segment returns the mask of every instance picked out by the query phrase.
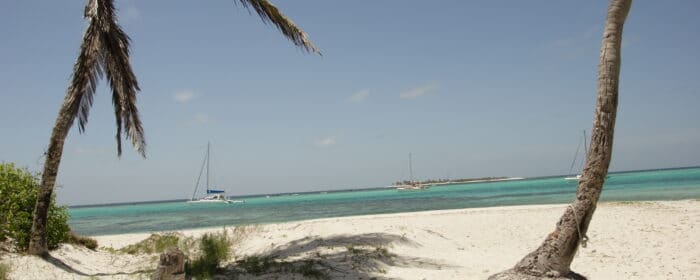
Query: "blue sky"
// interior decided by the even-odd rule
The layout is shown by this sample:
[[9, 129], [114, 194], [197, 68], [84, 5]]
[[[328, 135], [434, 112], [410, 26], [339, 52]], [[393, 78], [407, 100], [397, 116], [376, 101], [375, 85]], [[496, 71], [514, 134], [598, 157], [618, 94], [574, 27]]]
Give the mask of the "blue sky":
[[[323, 57], [305, 54], [268, 26], [230, 0], [200, 1], [116, 1], [122, 26], [132, 39], [132, 61], [142, 89], [138, 101], [146, 131], [147, 160], [127, 148], [120, 160], [116, 155], [115, 130], [110, 93], [102, 82], [84, 135], [73, 129], [68, 137], [58, 180], [58, 200], [63, 203], [78, 204], [186, 198], [190, 196], [208, 140], [213, 144], [213, 180], [234, 195], [380, 186], [408, 177], [407, 154], [413, 152], [416, 178], [504, 176], [542, 176], [567, 173], [582, 130], [591, 128], [599, 47], [607, 1], [440, 1], [438, 5], [421, 1], [274, 1], [284, 12], [309, 33], [311, 39], [323, 52]], [[611, 171], [700, 165], [700, 70], [699, 1], [635, 1], [625, 28], [620, 103]], [[83, 1], [10, 1], [0, 3], [0, 129], [0, 159], [40, 171], [52, 124], [66, 88], [86, 23], [82, 18]]]

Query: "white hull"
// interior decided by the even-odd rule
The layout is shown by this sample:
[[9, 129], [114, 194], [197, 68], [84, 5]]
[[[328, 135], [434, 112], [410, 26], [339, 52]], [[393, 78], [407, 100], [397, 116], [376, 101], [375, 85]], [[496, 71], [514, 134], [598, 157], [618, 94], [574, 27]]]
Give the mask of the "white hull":
[[198, 200], [194, 200], [186, 201], [189, 203], [232, 203], [231, 201], [227, 200], [207, 200], [202, 199]]
[[229, 204], [246, 203], [246, 201], [244, 200], [231, 200], [211, 199], [199, 199], [197, 200], [191, 200], [186, 202], [189, 203], [225, 203]]
[[225, 200], [191, 200], [186, 203], [231, 203], [231, 201]]
[[418, 185], [404, 185], [398, 186], [397, 185], [396, 190], [401, 191], [419, 191], [428, 189], [430, 187], [420, 184], [416, 184]]
[[568, 180], [574, 180], [578, 181], [581, 180], [581, 175], [577, 175], [573, 177], [566, 177], [563, 179]]

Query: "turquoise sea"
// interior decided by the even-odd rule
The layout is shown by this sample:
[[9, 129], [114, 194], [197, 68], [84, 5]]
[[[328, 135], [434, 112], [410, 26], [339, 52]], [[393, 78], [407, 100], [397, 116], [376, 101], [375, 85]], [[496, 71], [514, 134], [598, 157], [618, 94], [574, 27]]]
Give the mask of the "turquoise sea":
[[[392, 189], [372, 189], [280, 195], [245, 197], [246, 204], [189, 204], [184, 201], [138, 203], [114, 205], [71, 207], [69, 211], [71, 217], [69, 222], [73, 230], [83, 235], [97, 235], [157, 231], [165, 231], [191, 228], [262, 223], [270, 223], [343, 216], [464, 208], [515, 205], [567, 203], [573, 200], [577, 185], [560, 177], [549, 177], [519, 180], [463, 184], [432, 187], [428, 190], [413, 192], [402, 192]], [[605, 183], [601, 201], [663, 200], [700, 199], [700, 167], [689, 168], [611, 173]]]

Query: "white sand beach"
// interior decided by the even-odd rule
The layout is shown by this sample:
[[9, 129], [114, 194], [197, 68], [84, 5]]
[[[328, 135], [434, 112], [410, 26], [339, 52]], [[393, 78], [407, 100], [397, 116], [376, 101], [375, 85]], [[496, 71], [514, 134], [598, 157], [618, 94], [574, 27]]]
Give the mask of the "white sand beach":
[[[524, 255], [538, 246], [545, 236], [551, 231], [566, 205], [536, 205], [419, 212], [324, 219], [247, 227], [246, 234], [239, 237], [233, 249], [235, 255], [231, 261], [252, 255], [274, 255], [278, 259], [290, 262], [317, 259], [333, 266], [329, 276], [334, 279], [483, 279], [490, 275], [513, 266]], [[600, 203], [590, 226], [588, 247], [580, 250], [572, 265], [573, 270], [591, 279], [700, 279], [700, 201], [695, 200], [680, 201]], [[10, 279], [149, 279], [149, 273], [131, 273], [156, 268], [157, 255], [130, 255], [122, 253], [113, 253], [103, 249], [93, 251], [71, 245], [65, 245], [51, 254], [66, 266], [56, 265], [35, 257], [6, 253], [0, 261], [11, 266]], [[150, 235], [145, 233], [102, 236], [96, 237], [101, 247], [119, 248], [142, 240]], [[299, 274], [283, 274], [273, 272], [260, 275], [237, 274], [235, 279], [307, 279]], [[222, 228], [183, 230], [185, 236], [197, 236], [210, 231], [221, 231]]]

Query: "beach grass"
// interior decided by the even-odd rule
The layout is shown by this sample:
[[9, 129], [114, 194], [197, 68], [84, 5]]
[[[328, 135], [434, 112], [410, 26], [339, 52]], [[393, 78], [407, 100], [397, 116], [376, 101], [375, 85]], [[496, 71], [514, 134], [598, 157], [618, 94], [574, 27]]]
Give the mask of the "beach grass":
[[177, 233], [166, 233], [162, 234], [152, 234], [146, 239], [134, 244], [125, 247], [116, 251], [133, 255], [136, 254], [158, 254], [162, 253], [167, 249], [171, 247], [177, 247], [180, 240], [180, 235]]
[[92, 250], [95, 250], [98, 246], [98, 241], [93, 238], [85, 236], [79, 235], [73, 232], [71, 232], [69, 236], [69, 243], [80, 245]]
[[222, 232], [208, 233], [201, 236], [199, 242], [200, 255], [191, 262], [187, 264], [186, 269], [187, 274], [197, 278], [206, 279], [214, 275], [221, 263], [229, 259], [231, 251], [231, 242], [228, 235], [228, 232], [225, 228]]
[[286, 261], [276, 260], [274, 256], [262, 256], [254, 255], [252, 256], [246, 256], [236, 261], [237, 268], [242, 270], [246, 273], [258, 276], [266, 274], [281, 274], [285, 275], [294, 274], [300, 274], [308, 278], [324, 280], [331, 278], [326, 268], [330, 268], [330, 265], [324, 263], [320, 260], [313, 259], [309, 259], [297, 261]]
[[346, 248], [351, 260], [352, 269], [361, 269], [364, 267], [373, 267], [366, 265], [370, 262], [377, 260], [388, 260], [392, 259], [395, 255], [389, 252], [387, 248], [379, 246], [372, 248], [371, 247], [367, 248], [365, 247], [347, 246]]
[[255, 256], [247, 256], [235, 262], [237, 265], [246, 272], [257, 276], [269, 272], [273, 266], [277, 264], [272, 256], [259, 256], [253, 255]]
[[0, 280], [8, 280], [9, 278], [9, 274], [11, 269], [9, 265], [4, 263], [0, 263]]

